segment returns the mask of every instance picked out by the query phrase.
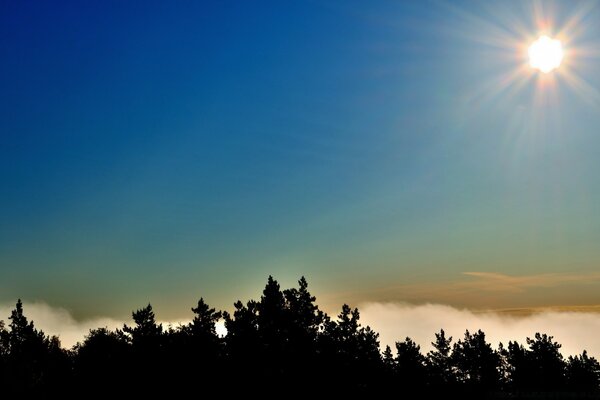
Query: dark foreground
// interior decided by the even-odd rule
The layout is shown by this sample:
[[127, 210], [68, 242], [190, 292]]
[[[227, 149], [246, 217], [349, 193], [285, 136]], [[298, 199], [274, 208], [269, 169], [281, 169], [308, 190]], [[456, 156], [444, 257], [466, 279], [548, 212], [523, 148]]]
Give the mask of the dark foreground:
[[[192, 311], [195, 317], [190, 324], [167, 329], [156, 323], [151, 304], [133, 313], [133, 324], [114, 331], [102, 327], [91, 331], [84, 341], [70, 350], [62, 349], [58, 338], [47, 336], [24, 317], [21, 301], [17, 303], [6, 325], [0, 322], [0, 391], [5, 395], [42, 398], [77, 398], [106, 396], [112, 398], [168, 395], [170, 399], [182, 395], [192, 398], [241, 395], [267, 398], [296, 397], [321, 398], [362, 397], [427, 398], [553, 399], [600, 399], [600, 363], [585, 352], [575, 357], [562, 358], [560, 346], [551, 336], [537, 333], [523, 344], [511, 342], [495, 350], [486, 341], [484, 331], [468, 332], [457, 340], [446, 336], [443, 330], [435, 334], [434, 350], [424, 355], [410, 337], [396, 343], [394, 351], [388, 347], [380, 351], [377, 332], [359, 324], [359, 311], [344, 304], [339, 316], [332, 318], [320, 311], [303, 278], [299, 281], [299, 287], [283, 290], [270, 276], [260, 301], [236, 302], [233, 314], [217, 311], [200, 299]], [[222, 318], [225, 322], [228, 334], [221, 338], [216, 334], [215, 323]]]

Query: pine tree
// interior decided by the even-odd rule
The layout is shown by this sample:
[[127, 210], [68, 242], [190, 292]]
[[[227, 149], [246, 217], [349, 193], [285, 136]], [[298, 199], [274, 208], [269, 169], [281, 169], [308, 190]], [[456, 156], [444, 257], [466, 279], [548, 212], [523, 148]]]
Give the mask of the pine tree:
[[194, 336], [211, 337], [216, 337], [216, 323], [222, 318], [222, 311], [217, 311], [213, 308], [211, 308], [205, 303], [203, 298], [200, 298], [196, 308], [192, 307], [192, 312], [196, 315], [191, 323], [191, 331]]
[[498, 388], [501, 382], [500, 373], [500, 355], [492, 349], [490, 344], [486, 342], [484, 333], [480, 330], [471, 335], [467, 329], [464, 338], [453, 345], [452, 360], [457, 372], [457, 377], [460, 382], [467, 386], [468, 390], [483, 391], [494, 390]]
[[454, 382], [451, 360], [452, 337], [446, 338], [445, 332], [442, 328], [439, 333], [435, 333], [435, 341], [431, 343], [434, 349], [427, 354], [427, 362], [430, 374], [431, 383], [435, 386], [446, 386]]
[[396, 342], [397, 357], [395, 362], [398, 376], [402, 386], [411, 391], [423, 390], [427, 383], [426, 364], [426, 360], [420, 351], [420, 346], [416, 344], [413, 340], [407, 337], [403, 342]]
[[571, 356], [568, 358], [566, 368], [566, 375], [568, 387], [573, 391], [588, 392], [597, 392], [599, 388], [600, 378], [600, 363], [593, 357], [589, 357], [585, 349], [581, 355]]

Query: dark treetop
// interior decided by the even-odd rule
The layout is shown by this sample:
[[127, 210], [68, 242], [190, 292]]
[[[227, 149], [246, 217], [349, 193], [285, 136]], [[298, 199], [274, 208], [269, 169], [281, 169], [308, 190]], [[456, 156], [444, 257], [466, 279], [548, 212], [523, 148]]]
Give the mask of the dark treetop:
[[[26, 319], [20, 299], [6, 324], [0, 320], [0, 384], [4, 393], [39, 398], [98, 396], [114, 397], [165, 394], [172, 396], [191, 393], [198, 398], [209, 397], [215, 394], [273, 397], [280, 397], [286, 394], [314, 398], [364, 395], [368, 397], [387, 394], [472, 398], [599, 398], [600, 363], [586, 353], [565, 359], [551, 336], [537, 333], [523, 345], [512, 341], [495, 349], [486, 340], [484, 331], [467, 332], [456, 341], [442, 330], [435, 334], [432, 351], [424, 355], [418, 345], [408, 337], [395, 344], [395, 352], [388, 346], [381, 352], [377, 333], [370, 328], [361, 326], [359, 311], [343, 304], [340, 314], [333, 318], [320, 311], [303, 277], [296, 288], [284, 289], [270, 276], [260, 300], [236, 301], [232, 314], [215, 310], [201, 298], [193, 309], [194, 318], [189, 324], [167, 329], [158, 324], [150, 304], [132, 313], [133, 324], [114, 331], [102, 327], [90, 331], [83, 341], [70, 350], [63, 349], [57, 337], [47, 336]], [[223, 318], [228, 332], [222, 338], [216, 333], [215, 324]]]

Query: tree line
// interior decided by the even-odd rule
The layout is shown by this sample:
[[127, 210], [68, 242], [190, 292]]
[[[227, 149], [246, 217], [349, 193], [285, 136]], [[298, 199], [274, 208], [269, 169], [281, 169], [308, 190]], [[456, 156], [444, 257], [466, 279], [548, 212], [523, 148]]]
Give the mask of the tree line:
[[[462, 338], [451, 338], [442, 330], [435, 334], [431, 351], [424, 354], [419, 345], [409, 338], [396, 342], [395, 348], [380, 349], [378, 334], [369, 327], [361, 325], [359, 310], [344, 304], [337, 317], [331, 317], [319, 309], [304, 277], [299, 280], [298, 287], [282, 290], [276, 280], [269, 278], [260, 300], [236, 301], [233, 313], [216, 311], [201, 298], [192, 310], [194, 317], [189, 324], [165, 328], [157, 322], [151, 304], [132, 313], [133, 323], [112, 331], [104, 327], [91, 330], [84, 340], [71, 349], [62, 348], [59, 339], [36, 328], [26, 317], [20, 299], [6, 323], [0, 321], [0, 386], [3, 393], [37, 398], [108, 396], [115, 397], [166, 394], [171, 397], [193, 393], [198, 399], [220, 393], [226, 396], [239, 395], [271, 398], [291, 395], [297, 397], [387, 396], [391, 393], [400, 398], [416, 393], [425, 396], [475, 398], [573, 398], [600, 398], [600, 364], [584, 350], [580, 355], [564, 358], [560, 351], [561, 345], [546, 334], [537, 333], [523, 344], [512, 341], [495, 349], [486, 340], [484, 331], [466, 332]], [[222, 319], [227, 330], [226, 336], [218, 336], [215, 324]]]

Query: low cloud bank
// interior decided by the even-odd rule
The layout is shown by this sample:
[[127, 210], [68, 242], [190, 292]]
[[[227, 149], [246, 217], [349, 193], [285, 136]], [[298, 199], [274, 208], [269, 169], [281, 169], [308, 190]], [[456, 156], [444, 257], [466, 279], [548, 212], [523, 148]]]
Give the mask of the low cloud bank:
[[[64, 348], [70, 348], [78, 342], [83, 340], [84, 336], [88, 334], [90, 329], [105, 327], [112, 329], [121, 328], [124, 322], [110, 318], [96, 318], [80, 321], [74, 319], [67, 309], [52, 307], [44, 303], [24, 303], [24, 313], [29, 321], [33, 321], [36, 328], [42, 330], [48, 335], [55, 335], [59, 337]], [[10, 322], [8, 318], [15, 307], [14, 303], [9, 305], [0, 305], [0, 320], [3, 320], [7, 326]]]
[[480, 329], [485, 332], [487, 340], [496, 347], [500, 341], [506, 345], [509, 340], [515, 340], [524, 345], [526, 344], [526, 337], [533, 337], [536, 332], [545, 333], [554, 336], [554, 340], [562, 345], [561, 353], [565, 356], [579, 354], [585, 349], [593, 356], [600, 358], [600, 313], [589, 312], [543, 311], [521, 316], [513, 316], [495, 312], [479, 313], [444, 305], [434, 304], [415, 305], [399, 303], [366, 303], [359, 307], [362, 325], [369, 325], [380, 334], [381, 346], [390, 345], [394, 350], [394, 343], [408, 336], [420, 345], [423, 353], [431, 350], [431, 343], [434, 339], [434, 334], [442, 329], [455, 340], [463, 338], [466, 329], [472, 332]]
[[[36, 328], [42, 330], [47, 335], [54, 335], [59, 337], [62, 347], [67, 349], [71, 348], [79, 342], [83, 341], [86, 335], [93, 329], [105, 327], [112, 330], [123, 327], [124, 324], [133, 325], [133, 320], [124, 321], [106, 317], [100, 317], [79, 321], [74, 318], [67, 309], [52, 307], [44, 303], [37, 302], [35, 303], [23, 303], [24, 313], [29, 321], [33, 321]], [[14, 303], [7, 305], [0, 305], [0, 320], [3, 320], [7, 328], [10, 321], [8, 318], [15, 307]], [[186, 324], [191, 321], [161, 321], [157, 321], [162, 324], [164, 329], [171, 327], [175, 328], [181, 324]], [[224, 335], [226, 332], [223, 321], [219, 321], [216, 327], [218, 335]]]
[[[522, 316], [514, 316], [501, 313], [476, 313], [471, 311], [438, 304], [415, 305], [400, 303], [367, 303], [359, 306], [362, 324], [370, 326], [379, 333], [382, 346], [389, 345], [393, 348], [395, 342], [410, 337], [420, 345], [423, 353], [429, 351], [436, 332], [443, 329], [456, 340], [463, 337], [465, 329], [472, 331], [480, 329], [484, 331], [489, 342], [496, 346], [500, 342], [505, 344], [510, 340], [515, 340], [524, 345], [526, 337], [532, 337], [537, 332], [551, 334], [562, 346], [562, 354], [566, 356], [580, 353], [585, 349], [593, 356], [600, 358], [600, 313], [590, 312], [544, 311]], [[79, 321], [73, 318], [67, 310], [42, 303], [24, 303], [24, 311], [29, 321], [33, 320], [36, 327], [43, 330], [46, 334], [58, 336], [64, 348], [70, 348], [85, 337], [91, 329], [106, 327], [110, 329], [122, 328], [125, 323], [132, 325], [132, 321], [125, 321], [102, 317]], [[15, 304], [0, 305], [0, 317], [8, 326], [10, 313]], [[160, 321], [165, 327], [188, 323], [188, 321]], [[217, 327], [217, 332], [221, 335], [227, 333], [221, 320]]]

